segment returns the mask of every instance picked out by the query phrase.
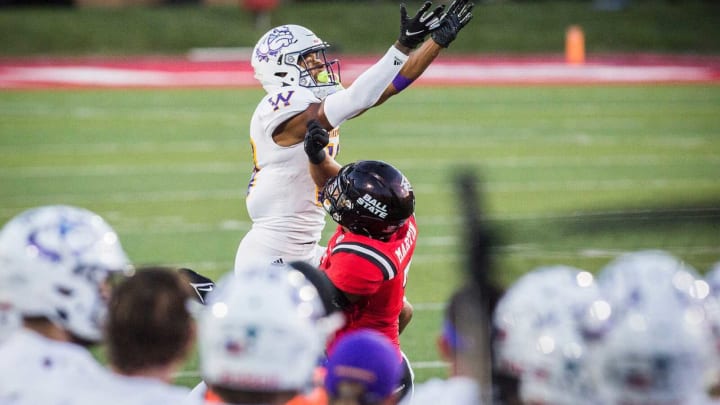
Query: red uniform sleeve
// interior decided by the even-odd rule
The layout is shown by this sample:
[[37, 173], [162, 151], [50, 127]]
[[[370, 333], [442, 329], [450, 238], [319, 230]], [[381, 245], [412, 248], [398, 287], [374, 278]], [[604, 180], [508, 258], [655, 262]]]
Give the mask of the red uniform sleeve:
[[347, 293], [357, 295], [369, 295], [375, 293], [380, 287], [384, 280], [382, 271], [372, 262], [352, 252], [336, 252], [327, 258], [327, 267], [324, 269], [328, 277], [337, 288]]

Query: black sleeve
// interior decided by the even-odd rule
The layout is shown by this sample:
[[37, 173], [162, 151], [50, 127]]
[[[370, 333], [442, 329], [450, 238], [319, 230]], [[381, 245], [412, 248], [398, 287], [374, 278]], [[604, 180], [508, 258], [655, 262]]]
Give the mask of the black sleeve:
[[343, 309], [350, 305], [350, 301], [346, 297], [345, 293], [336, 287], [324, 272], [306, 262], [300, 261], [290, 262], [290, 266], [300, 272], [315, 286], [319, 293], [327, 314], [329, 314]]

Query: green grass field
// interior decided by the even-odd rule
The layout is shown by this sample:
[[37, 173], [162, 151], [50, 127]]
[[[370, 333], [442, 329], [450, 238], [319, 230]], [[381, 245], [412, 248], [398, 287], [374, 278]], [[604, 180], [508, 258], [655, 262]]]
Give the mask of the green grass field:
[[[535, 266], [563, 263], [595, 272], [619, 252], [652, 248], [669, 249], [703, 272], [720, 257], [720, 85], [631, 86], [415, 88], [343, 126], [342, 163], [364, 158], [389, 161], [404, 171], [415, 187], [420, 238], [406, 293], [416, 307], [415, 318], [401, 339], [410, 359], [419, 363], [436, 361], [434, 342], [443, 302], [463, 277], [461, 198], [454, 186], [455, 173], [470, 168], [482, 179], [483, 203], [492, 225], [499, 230], [502, 242], [497, 255], [497, 278], [504, 286]], [[0, 222], [32, 206], [63, 203], [86, 207], [106, 217], [119, 233], [127, 251], [136, 264], [165, 264], [189, 266], [216, 279], [231, 267], [238, 241], [249, 227], [243, 197], [251, 166], [247, 130], [249, 119], [262, 90], [152, 90], [0, 91]], [[441, 367], [416, 368], [418, 380], [445, 374]], [[199, 379], [191, 374], [177, 381], [191, 386]], [[185, 366], [189, 373], [198, 368], [195, 359]]]

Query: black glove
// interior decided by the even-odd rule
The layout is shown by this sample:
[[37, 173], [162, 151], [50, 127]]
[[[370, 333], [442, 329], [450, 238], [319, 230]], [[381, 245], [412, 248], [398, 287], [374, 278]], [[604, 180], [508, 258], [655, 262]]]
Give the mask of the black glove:
[[427, 35], [439, 26], [441, 16], [445, 6], [442, 5], [436, 8], [431, 12], [426, 12], [432, 5], [432, 1], [426, 1], [424, 4], [413, 18], [409, 18], [404, 4], [400, 4], [401, 19], [400, 23], [401, 27], [401, 31], [398, 40], [402, 45], [412, 49], [416, 48], [419, 44], [423, 42]]
[[431, 37], [436, 43], [446, 49], [455, 39], [459, 31], [471, 20], [473, 16], [471, 12], [475, 4], [466, 0], [454, 0], [447, 12], [443, 17], [438, 28], [432, 32]]
[[197, 299], [201, 304], [205, 304], [205, 298], [207, 293], [211, 292], [215, 288], [215, 283], [210, 279], [196, 272], [191, 269], [185, 268], [180, 268], [179, 272], [185, 276], [190, 285], [197, 294]]
[[320, 124], [317, 120], [310, 120], [307, 125], [307, 130], [304, 141], [304, 149], [311, 163], [315, 164], [319, 164], [323, 162], [326, 155], [325, 148], [329, 142], [329, 134]]

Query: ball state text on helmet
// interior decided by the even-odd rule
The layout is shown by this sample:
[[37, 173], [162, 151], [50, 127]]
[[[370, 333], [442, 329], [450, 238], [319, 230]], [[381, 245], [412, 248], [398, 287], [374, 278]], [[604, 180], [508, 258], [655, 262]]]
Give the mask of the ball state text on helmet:
[[382, 219], [386, 218], [388, 214], [387, 205], [380, 202], [368, 194], [364, 194], [362, 197], [358, 198], [356, 202], [358, 205], [363, 207], [371, 213]]

